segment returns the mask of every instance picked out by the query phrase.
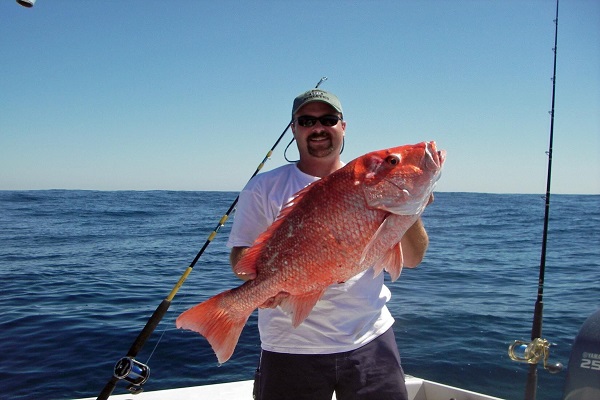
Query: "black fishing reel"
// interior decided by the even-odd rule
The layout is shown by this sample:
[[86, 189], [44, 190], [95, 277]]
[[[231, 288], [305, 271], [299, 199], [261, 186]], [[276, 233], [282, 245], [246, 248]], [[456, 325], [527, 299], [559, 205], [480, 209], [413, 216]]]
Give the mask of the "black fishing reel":
[[148, 380], [150, 373], [150, 367], [130, 357], [123, 357], [115, 364], [114, 371], [114, 376], [119, 379], [129, 382], [130, 384], [126, 389], [133, 394], [140, 394], [143, 390], [142, 385]]
[[542, 359], [544, 369], [553, 374], [560, 372], [563, 368], [563, 365], [559, 362], [552, 364], [548, 364], [550, 343], [548, 340], [540, 338], [536, 338], [530, 342], [527, 342], [519, 340], [515, 340], [514, 343], [509, 346], [508, 353], [509, 357], [514, 361], [527, 363], [530, 364], [537, 364]]

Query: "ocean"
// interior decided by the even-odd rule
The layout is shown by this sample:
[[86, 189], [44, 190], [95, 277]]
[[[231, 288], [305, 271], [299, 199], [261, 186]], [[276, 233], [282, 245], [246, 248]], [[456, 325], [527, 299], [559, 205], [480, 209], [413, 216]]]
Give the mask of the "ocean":
[[[0, 191], [0, 399], [68, 399], [97, 396], [112, 375], [114, 363], [126, 353], [156, 307], [167, 296], [237, 195], [231, 192], [50, 190], [46, 191]], [[396, 319], [394, 327], [406, 374], [507, 399], [522, 399], [529, 365], [509, 360], [506, 349], [515, 339], [529, 340], [538, 285], [544, 213], [544, 195], [457, 193], [439, 192], [422, 217], [430, 237], [430, 247], [423, 263], [417, 269], [405, 269], [397, 282], [387, 282], [393, 294], [388, 306]], [[145, 390], [153, 390], [251, 379], [258, 359], [259, 345], [255, 314], [250, 318], [232, 358], [220, 367], [206, 340], [194, 333], [175, 329], [174, 322], [179, 313], [217, 293], [240, 284], [230, 271], [226, 243], [230, 222], [225, 225], [201, 257], [160, 324], [136, 358], [152, 368]], [[584, 320], [600, 307], [600, 195], [552, 195], [546, 260], [543, 337], [553, 343], [549, 361], [567, 363], [573, 341]], [[552, 375], [539, 367], [537, 399], [561, 399], [567, 371]], [[125, 393], [124, 384], [120, 383], [114, 393]]]

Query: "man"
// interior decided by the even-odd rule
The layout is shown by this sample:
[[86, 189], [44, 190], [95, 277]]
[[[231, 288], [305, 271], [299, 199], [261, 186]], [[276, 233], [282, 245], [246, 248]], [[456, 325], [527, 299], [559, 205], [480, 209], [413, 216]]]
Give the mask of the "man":
[[[259, 328], [262, 350], [254, 386], [255, 399], [331, 400], [334, 390], [338, 400], [361, 399], [407, 399], [404, 377], [392, 327], [394, 320], [385, 305], [392, 295], [383, 283], [383, 273], [374, 278], [372, 267], [345, 282], [330, 286], [304, 322], [294, 329], [290, 317], [277, 307], [283, 293], [269, 300], [259, 310]], [[300, 156], [299, 161], [258, 175], [249, 182], [240, 194], [238, 205], [228, 244], [232, 248], [230, 258], [234, 273], [236, 264], [258, 236], [274, 221], [282, 207], [298, 191], [313, 182], [335, 171], [344, 165], [340, 158], [346, 128], [341, 103], [335, 95], [319, 89], [314, 89], [295, 97], [292, 109], [292, 130]], [[428, 246], [428, 235], [419, 219], [406, 233], [401, 242], [405, 265], [413, 268], [420, 263]], [[253, 279], [255, 275], [235, 274], [242, 279]]]

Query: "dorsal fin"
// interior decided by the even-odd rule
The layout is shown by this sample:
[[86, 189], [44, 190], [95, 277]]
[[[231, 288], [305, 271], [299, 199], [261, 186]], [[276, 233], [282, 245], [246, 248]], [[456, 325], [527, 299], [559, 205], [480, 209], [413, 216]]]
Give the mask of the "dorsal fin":
[[237, 274], [251, 274], [256, 273], [256, 264], [263, 248], [263, 243], [267, 241], [281, 225], [287, 216], [291, 213], [313, 185], [314, 184], [320, 181], [315, 181], [299, 191], [284, 205], [275, 220], [264, 232], [259, 235], [252, 245], [235, 266], [235, 270]]
[[283, 206], [278, 215], [272, 224], [262, 233], [258, 236], [254, 243], [252, 247], [262, 243], [272, 236], [273, 232], [279, 228], [285, 219], [297, 206], [302, 200], [308, 191], [312, 188], [313, 184], [309, 184], [309, 185], [299, 191]]

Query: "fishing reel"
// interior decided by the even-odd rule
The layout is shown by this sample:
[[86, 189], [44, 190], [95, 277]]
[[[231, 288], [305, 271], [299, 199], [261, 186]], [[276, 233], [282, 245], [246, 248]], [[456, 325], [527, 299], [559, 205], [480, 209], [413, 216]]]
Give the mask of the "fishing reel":
[[531, 342], [527, 342], [519, 340], [515, 340], [514, 343], [509, 346], [508, 350], [508, 354], [511, 360], [531, 364], [537, 364], [541, 360], [543, 360], [543, 367], [549, 372], [553, 374], [560, 372], [563, 368], [563, 365], [559, 362], [552, 364], [548, 364], [549, 350], [551, 344], [548, 340], [540, 338], [534, 338]]
[[143, 390], [142, 385], [148, 380], [150, 372], [150, 368], [146, 365], [130, 357], [122, 357], [116, 364], [114, 368], [114, 376], [119, 379], [124, 380], [131, 384], [126, 389], [133, 394], [140, 394]]

